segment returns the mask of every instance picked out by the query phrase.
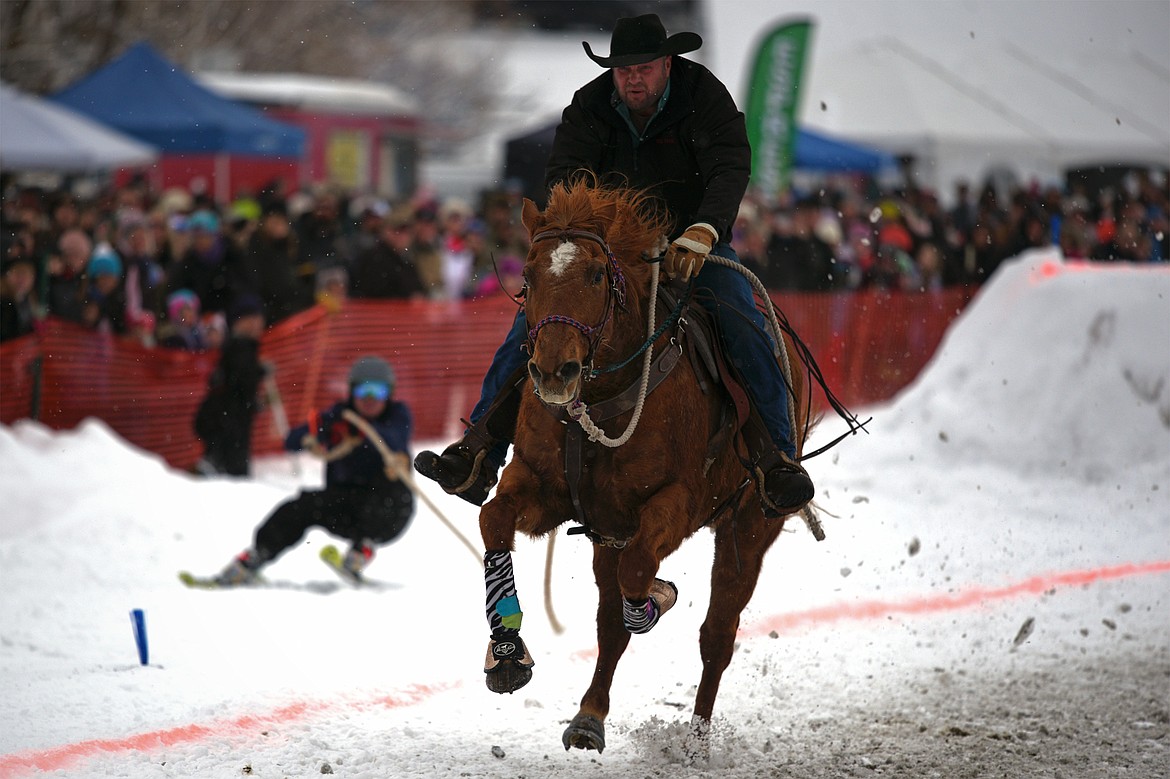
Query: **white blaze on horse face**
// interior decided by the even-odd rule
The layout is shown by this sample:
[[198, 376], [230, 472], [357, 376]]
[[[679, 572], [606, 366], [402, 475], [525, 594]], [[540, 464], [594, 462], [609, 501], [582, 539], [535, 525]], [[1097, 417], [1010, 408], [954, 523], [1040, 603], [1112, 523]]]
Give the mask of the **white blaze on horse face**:
[[577, 257], [579, 249], [575, 243], [565, 241], [550, 253], [550, 272], [555, 276], [561, 276], [572, 262]]

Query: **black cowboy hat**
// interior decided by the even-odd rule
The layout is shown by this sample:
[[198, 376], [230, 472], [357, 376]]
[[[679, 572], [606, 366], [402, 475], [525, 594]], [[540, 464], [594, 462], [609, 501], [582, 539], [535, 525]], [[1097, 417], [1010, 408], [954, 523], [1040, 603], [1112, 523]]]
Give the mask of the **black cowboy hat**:
[[594, 54], [588, 42], [582, 42], [587, 55], [595, 62], [605, 68], [620, 67], [645, 63], [664, 56], [685, 53], [699, 49], [703, 41], [697, 33], [683, 32], [667, 37], [665, 29], [656, 14], [647, 14], [641, 16], [618, 19], [611, 37], [611, 53], [609, 57], [601, 57]]

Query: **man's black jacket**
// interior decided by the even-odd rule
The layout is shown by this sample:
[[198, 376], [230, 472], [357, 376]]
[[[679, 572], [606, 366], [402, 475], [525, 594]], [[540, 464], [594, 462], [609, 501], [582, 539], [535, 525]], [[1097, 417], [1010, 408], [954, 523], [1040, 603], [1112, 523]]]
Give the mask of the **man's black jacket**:
[[637, 140], [620, 113], [610, 70], [577, 90], [557, 129], [546, 172], [547, 187], [575, 178], [585, 169], [596, 174], [604, 185], [646, 188], [665, 203], [673, 219], [672, 239], [695, 222], [707, 222], [719, 231], [721, 240], [727, 241], [750, 177], [751, 154], [743, 116], [725, 87], [705, 66], [675, 55], [670, 76], [670, 92], [666, 105], [647, 127], [641, 140]]

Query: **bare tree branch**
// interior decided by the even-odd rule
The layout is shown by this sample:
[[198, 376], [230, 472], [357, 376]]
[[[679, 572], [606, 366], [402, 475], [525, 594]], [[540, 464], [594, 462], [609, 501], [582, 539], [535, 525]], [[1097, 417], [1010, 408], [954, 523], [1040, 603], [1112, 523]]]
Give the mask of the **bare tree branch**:
[[137, 41], [147, 40], [165, 56], [186, 70], [237, 64], [243, 72], [284, 72], [382, 81], [415, 95], [429, 120], [448, 126], [455, 135], [474, 125], [494, 99], [497, 80], [489, 63], [473, 69], [458, 69], [436, 44], [428, 46], [426, 39], [473, 25], [472, 3], [467, 0], [362, 2], [355, 0], [300, 0], [293, 2], [249, 0], [1, 0], [0, 5], [0, 79], [37, 94], [54, 92], [104, 65]]

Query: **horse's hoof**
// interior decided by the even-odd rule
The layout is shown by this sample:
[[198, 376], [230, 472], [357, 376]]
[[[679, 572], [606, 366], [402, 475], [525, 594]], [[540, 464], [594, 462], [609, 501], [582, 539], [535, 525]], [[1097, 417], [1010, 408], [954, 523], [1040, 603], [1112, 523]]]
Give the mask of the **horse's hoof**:
[[650, 589], [650, 596], [657, 604], [659, 611], [659, 616], [663, 615], [668, 611], [676, 604], [678, 596], [678, 591], [676, 585], [670, 581], [657, 578], [652, 583]]
[[531, 680], [533, 674], [531, 668], [525, 667], [509, 661], [498, 664], [495, 670], [486, 673], [485, 678], [486, 686], [490, 691], [501, 694], [506, 693], [512, 693], [524, 686]]
[[689, 732], [684, 739], [683, 750], [687, 763], [692, 764], [696, 762], [709, 760], [711, 755], [711, 725], [710, 720], [694, 716], [692, 720]]
[[563, 743], [566, 750], [573, 748], [603, 752], [605, 744], [604, 725], [600, 719], [589, 715], [577, 714], [563, 734]]
[[502, 631], [490, 639], [484, 668], [486, 684], [489, 690], [498, 693], [511, 693], [527, 684], [531, 679], [534, 662], [529, 654], [523, 641], [516, 631]]

